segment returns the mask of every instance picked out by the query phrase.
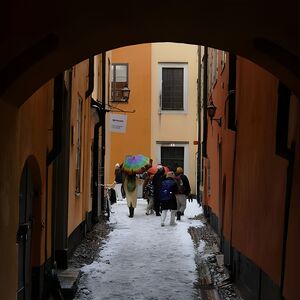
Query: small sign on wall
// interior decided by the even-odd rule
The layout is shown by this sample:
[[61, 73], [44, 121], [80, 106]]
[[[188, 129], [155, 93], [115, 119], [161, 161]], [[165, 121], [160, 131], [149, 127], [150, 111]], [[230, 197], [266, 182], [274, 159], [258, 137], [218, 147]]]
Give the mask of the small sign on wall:
[[124, 133], [126, 132], [127, 120], [127, 115], [121, 114], [110, 114], [110, 130], [111, 132]]

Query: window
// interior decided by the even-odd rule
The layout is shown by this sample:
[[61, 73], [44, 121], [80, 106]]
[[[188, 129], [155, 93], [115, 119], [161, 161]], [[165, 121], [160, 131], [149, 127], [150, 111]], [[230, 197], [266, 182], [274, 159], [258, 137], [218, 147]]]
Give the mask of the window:
[[208, 51], [208, 88], [210, 92], [211, 92], [217, 81], [218, 71], [218, 51], [217, 49], [209, 48]]
[[82, 129], [81, 131], [82, 123], [82, 99], [80, 96], [78, 100], [77, 117], [77, 125], [76, 132], [77, 130], [76, 149], [76, 191], [75, 189], [76, 194], [79, 194], [80, 192], [81, 171], [81, 147]]
[[157, 143], [156, 150], [156, 160], [157, 162], [169, 167], [171, 170], [176, 171], [177, 166], [183, 167], [185, 173], [189, 172], [188, 168], [189, 164], [188, 156], [189, 158], [189, 146], [188, 142], [164, 142], [160, 141], [162, 142], [155, 142]]
[[118, 102], [128, 102], [122, 96], [122, 90], [124, 87], [128, 87], [128, 64], [112, 64], [111, 67], [111, 101]]
[[221, 51], [221, 72], [224, 70], [226, 62], [226, 52], [225, 51]]
[[166, 147], [161, 147], [161, 164], [167, 166], [174, 171], [176, 171], [176, 168], [180, 166], [183, 167], [184, 163], [184, 147], [172, 147], [164, 146]]
[[160, 109], [163, 111], [185, 111], [187, 99], [187, 64], [160, 64], [159, 66], [161, 87], [160, 88]]

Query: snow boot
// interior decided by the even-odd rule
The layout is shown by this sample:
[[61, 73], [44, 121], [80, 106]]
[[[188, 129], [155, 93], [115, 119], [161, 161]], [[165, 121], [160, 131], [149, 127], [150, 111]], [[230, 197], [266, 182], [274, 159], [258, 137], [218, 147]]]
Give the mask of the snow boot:
[[129, 217], [132, 218], [133, 218], [134, 214], [134, 209], [131, 205], [131, 207], [129, 207]]
[[175, 220], [180, 221], [181, 216], [181, 212], [179, 211], [177, 211], [177, 219]]

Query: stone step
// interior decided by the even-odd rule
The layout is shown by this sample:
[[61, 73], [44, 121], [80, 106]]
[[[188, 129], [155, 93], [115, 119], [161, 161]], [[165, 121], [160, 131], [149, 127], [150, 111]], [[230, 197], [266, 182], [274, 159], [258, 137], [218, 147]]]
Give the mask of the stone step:
[[60, 284], [62, 292], [64, 299], [73, 299], [75, 296], [78, 287], [78, 283], [80, 275], [80, 269], [68, 269], [64, 270], [59, 270], [57, 274]]

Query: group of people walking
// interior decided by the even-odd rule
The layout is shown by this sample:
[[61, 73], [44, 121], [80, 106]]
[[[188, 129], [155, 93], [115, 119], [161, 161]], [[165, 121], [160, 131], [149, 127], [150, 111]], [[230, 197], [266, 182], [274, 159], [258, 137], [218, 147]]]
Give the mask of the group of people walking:
[[188, 178], [184, 173], [182, 167], [177, 167], [176, 172], [171, 171], [165, 172], [165, 168], [159, 165], [157, 168], [157, 172], [153, 175], [146, 173], [140, 176], [124, 174], [119, 164], [116, 164], [115, 173], [115, 187], [117, 200], [123, 200], [126, 196], [127, 203], [129, 210], [129, 217], [133, 218], [135, 209], [137, 204], [137, 185], [143, 183], [143, 195], [147, 200], [148, 203], [146, 211], [146, 215], [154, 214], [161, 217], [161, 226], [165, 226], [165, 223], [168, 211], [171, 211], [170, 221], [170, 225], [176, 225], [175, 219], [180, 220], [186, 208], [186, 203], [187, 199], [190, 195], [191, 190]]
[[[150, 176], [149, 180], [146, 184], [144, 191], [145, 198], [148, 199], [148, 204], [146, 213], [147, 215], [151, 213], [151, 211], [155, 211], [156, 216], [161, 216], [161, 225], [164, 227], [168, 209], [171, 211], [170, 221], [170, 225], [176, 225], [175, 219], [177, 214], [177, 220], [180, 220], [181, 216], [183, 215], [186, 208], [186, 202], [187, 198], [190, 194], [191, 190], [188, 178], [183, 172], [183, 170], [181, 167], [177, 167], [176, 172], [170, 171], [166, 173], [164, 167], [160, 165], [156, 173], [153, 177]], [[153, 191], [152, 193], [148, 193], [149, 189]]]

